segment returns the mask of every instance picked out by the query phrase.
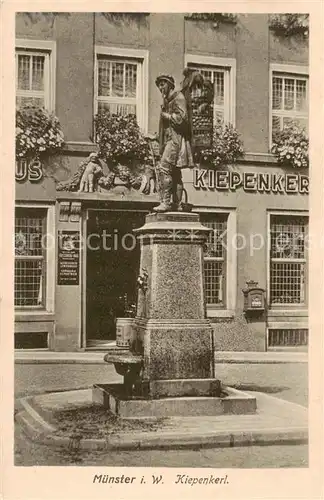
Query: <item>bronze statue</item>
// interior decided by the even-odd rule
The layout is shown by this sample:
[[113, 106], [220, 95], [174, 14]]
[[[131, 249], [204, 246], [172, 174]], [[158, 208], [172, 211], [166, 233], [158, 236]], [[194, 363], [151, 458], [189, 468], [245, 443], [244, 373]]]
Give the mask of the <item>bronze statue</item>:
[[174, 210], [183, 210], [182, 198], [183, 192], [183, 186], [181, 168], [192, 168], [194, 165], [191, 145], [190, 141], [191, 137], [191, 126], [188, 114], [188, 105], [184, 94], [180, 91], [175, 91], [175, 82], [172, 76], [164, 74], [156, 77], [156, 85], [162, 94], [163, 100], [163, 104], [161, 108], [159, 131], [159, 141], [161, 158], [156, 168], [157, 178], [157, 185], [160, 196], [161, 202], [158, 206], [153, 209], [157, 212], [164, 212]]

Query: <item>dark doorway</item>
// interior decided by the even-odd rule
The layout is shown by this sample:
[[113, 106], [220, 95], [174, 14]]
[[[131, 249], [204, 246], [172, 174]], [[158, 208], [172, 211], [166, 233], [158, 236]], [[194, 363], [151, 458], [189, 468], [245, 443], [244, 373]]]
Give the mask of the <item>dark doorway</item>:
[[96, 347], [116, 338], [116, 318], [125, 316], [125, 304], [131, 305], [136, 303], [137, 293], [136, 282], [139, 271], [140, 249], [139, 244], [133, 234], [133, 230], [143, 225], [145, 221], [145, 213], [132, 211], [94, 211], [90, 210], [87, 225], [87, 280], [86, 303], [86, 347]]

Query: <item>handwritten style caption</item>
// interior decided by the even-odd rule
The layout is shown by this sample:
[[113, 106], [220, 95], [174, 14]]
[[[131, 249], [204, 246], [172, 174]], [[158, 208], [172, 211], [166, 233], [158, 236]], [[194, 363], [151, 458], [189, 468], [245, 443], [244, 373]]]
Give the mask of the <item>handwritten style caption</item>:
[[[163, 475], [151, 475], [138, 477], [134, 476], [127, 476], [123, 474], [120, 476], [112, 476], [104, 474], [94, 474], [92, 483], [109, 484], [147, 484], [160, 485], [164, 484], [164, 480]], [[213, 473], [206, 476], [190, 476], [186, 474], [176, 474], [172, 482], [176, 485], [186, 485], [190, 486], [201, 485], [224, 485], [229, 484], [228, 477], [227, 475], [221, 476], [215, 476]]]

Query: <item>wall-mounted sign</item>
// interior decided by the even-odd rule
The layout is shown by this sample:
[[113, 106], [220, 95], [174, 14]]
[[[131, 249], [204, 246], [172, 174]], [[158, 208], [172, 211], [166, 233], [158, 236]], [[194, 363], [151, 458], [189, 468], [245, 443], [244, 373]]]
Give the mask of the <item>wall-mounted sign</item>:
[[24, 159], [16, 161], [15, 172], [15, 181], [22, 182], [28, 180], [32, 182], [36, 182], [40, 181], [43, 177], [43, 170], [42, 165], [39, 160], [33, 160], [29, 162]]
[[64, 231], [59, 231], [58, 240], [58, 285], [79, 285], [80, 250], [80, 231]]
[[305, 194], [309, 194], [309, 177], [305, 175], [293, 174], [287, 174], [252, 172], [223, 171], [202, 169], [195, 168], [193, 171], [193, 184], [196, 189], [206, 189], [222, 191], [235, 191], [240, 188], [247, 192], [273, 193], [295, 194], [293, 193]]

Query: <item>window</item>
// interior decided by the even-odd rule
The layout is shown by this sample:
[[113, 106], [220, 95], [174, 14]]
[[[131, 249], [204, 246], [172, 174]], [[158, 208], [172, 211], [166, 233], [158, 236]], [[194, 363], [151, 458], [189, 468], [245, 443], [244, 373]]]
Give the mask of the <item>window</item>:
[[274, 329], [268, 329], [268, 347], [306, 346], [308, 345], [308, 329], [302, 328], [276, 328]]
[[234, 124], [235, 120], [235, 79], [236, 61], [233, 59], [199, 56], [187, 54], [185, 59], [185, 63], [188, 67], [198, 71], [208, 80], [212, 82], [214, 90], [213, 113], [213, 119], [214, 123], [219, 119], [225, 122]]
[[45, 308], [46, 266], [46, 255], [44, 241], [44, 236], [46, 233], [46, 225], [47, 213], [46, 209], [37, 209], [17, 208], [15, 216], [15, 277], [14, 302], [16, 307]]
[[308, 127], [308, 77], [304, 74], [282, 73], [284, 72], [273, 71], [271, 86], [272, 90], [271, 95], [271, 117], [272, 141], [275, 133], [281, 130], [286, 126], [295, 125], [299, 126], [307, 131]]
[[139, 124], [142, 129], [147, 129], [147, 106], [146, 104], [148, 92], [143, 86], [148, 84], [147, 79], [147, 55], [146, 51], [121, 49], [117, 49], [97, 47], [97, 55], [95, 75], [95, 113], [108, 109], [111, 113], [124, 115], [129, 114], [135, 114]]
[[270, 305], [288, 305], [305, 304], [306, 300], [306, 283], [307, 261], [307, 226], [308, 220], [306, 216], [280, 215], [271, 215], [270, 224]]
[[136, 114], [137, 98], [137, 89], [138, 63], [127, 61], [110, 60], [106, 58], [98, 58], [98, 113], [102, 110], [109, 109], [112, 113], [125, 115], [126, 114]]
[[201, 216], [201, 221], [203, 225], [212, 229], [208, 237], [207, 243], [205, 248], [204, 257], [205, 287], [205, 297], [207, 306], [217, 306], [221, 308], [226, 308], [226, 243], [227, 221], [227, 214], [211, 214], [203, 213]]
[[16, 40], [16, 104], [17, 108], [27, 106], [34, 106], [46, 109], [50, 111], [54, 110], [54, 87], [55, 57], [53, 53], [55, 50], [55, 42], [51, 42], [22, 40]]
[[[209, 69], [202, 67], [194, 65], [189, 65], [189, 67], [198, 71], [207, 79], [212, 82], [214, 90], [213, 113], [213, 121], [214, 123], [219, 120], [224, 121], [226, 112], [225, 105], [225, 70], [220, 69], [216, 70], [211, 68]], [[194, 92], [192, 97], [196, 97], [195, 96]]]

